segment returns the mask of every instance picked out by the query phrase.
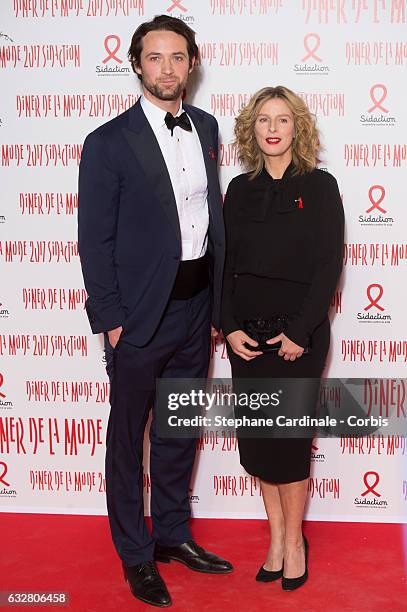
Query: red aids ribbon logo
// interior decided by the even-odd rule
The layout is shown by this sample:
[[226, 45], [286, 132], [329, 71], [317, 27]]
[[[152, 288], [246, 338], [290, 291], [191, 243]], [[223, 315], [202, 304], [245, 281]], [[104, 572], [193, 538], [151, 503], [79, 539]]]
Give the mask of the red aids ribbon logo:
[[[363, 478], [364, 483], [366, 487], [365, 491], [361, 493], [361, 496], [365, 496], [369, 493], [373, 493], [376, 497], [381, 497], [381, 494], [374, 490], [374, 489], [379, 482], [380, 478], [378, 473], [374, 471], [368, 471], [370, 472], [366, 472]], [[368, 480], [368, 478], [371, 474], [375, 479], [372, 485], [369, 485]]]
[[[0, 387], [2, 387], [4, 380], [4, 378], [1, 372], [0, 375]], [[5, 394], [1, 392], [1, 389], [0, 392], [0, 398], [5, 398], [6, 396]]]
[[171, 12], [176, 8], [177, 8], [184, 12], [187, 12], [188, 9], [183, 6], [181, 0], [172, 0], [172, 5], [167, 8], [167, 12]]
[[303, 204], [302, 197], [300, 197], [293, 202], [298, 203], [298, 206], [296, 206], [300, 209], [303, 209]]
[[3, 468], [1, 473], [0, 476], [0, 483], [1, 483], [7, 486], [11, 486], [10, 485], [5, 479], [4, 481], [4, 477], [8, 471], [7, 464], [1, 461], [0, 462], [0, 468]]
[[[377, 108], [381, 110], [386, 113], [390, 111], [382, 105], [383, 100], [384, 101], [387, 96], [387, 87], [383, 84], [376, 84], [371, 87], [370, 92], [370, 97], [374, 103], [372, 107], [368, 109], [367, 113], [370, 113]], [[375, 94], [376, 90], [381, 90], [382, 94], [379, 100], [377, 98]]]
[[[369, 213], [375, 209], [376, 209], [383, 213], [388, 212], [383, 208], [380, 205], [383, 200], [385, 196], [385, 190], [383, 186], [379, 185], [374, 185], [370, 187], [368, 194], [369, 199], [372, 204], [372, 206], [365, 211]], [[373, 193], [374, 190], [378, 190], [380, 193], [379, 197], [374, 200]]]
[[[120, 58], [116, 56], [116, 52], [120, 49], [121, 43], [119, 36], [112, 34], [105, 37], [104, 44], [105, 49], [108, 55], [106, 57], [102, 62], [104, 64], [113, 59], [120, 64], [124, 62]], [[110, 41], [114, 41], [115, 45], [113, 49], [110, 48]]]
[[[370, 303], [364, 308], [365, 312], [374, 306], [379, 310], [384, 312], [384, 308], [378, 304], [378, 303], [381, 298], [383, 294], [383, 287], [379, 284], [375, 283], [368, 286], [366, 291], [368, 299], [370, 300]], [[372, 296], [372, 289], [377, 287], [378, 291], [378, 295], [374, 299]]]
[[[321, 62], [323, 59], [314, 53], [319, 49], [320, 45], [320, 38], [318, 34], [314, 33], [308, 33], [304, 38], [304, 47], [308, 53], [303, 57], [301, 61], [305, 61], [310, 58], [313, 58], [318, 61]], [[311, 48], [309, 44], [310, 39], [314, 39], [314, 46]]]
[[212, 158], [210, 159], [216, 159], [215, 154], [213, 150], [212, 145], [209, 149], [209, 153], [208, 151], [210, 157]]

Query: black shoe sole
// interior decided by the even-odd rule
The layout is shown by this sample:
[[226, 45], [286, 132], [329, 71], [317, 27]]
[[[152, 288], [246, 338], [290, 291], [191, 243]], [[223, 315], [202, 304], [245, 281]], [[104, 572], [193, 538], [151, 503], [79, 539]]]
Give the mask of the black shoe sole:
[[160, 603], [154, 602], [143, 597], [135, 593], [131, 587], [131, 586], [129, 582], [125, 576], [125, 581], [129, 586], [131, 594], [136, 598], [144, 603], [158, 607], [168, 607], [172, 606], [172, 602], [171, 600], [167, 603]]
[[185, 561], [175, 557], [170, 556], [157, 554], [154, 556], [154, 560], [159, 562], [166, 563], [170, 563], [171, 561], [175, 561], [181, 563], [193, 571], [201, 573], [212, 574], [228, 574], [232, 572], [234, 568], [219, 571], [213, 570], [198, 569], [190, 565]]
[[171, 602], [164, 604], [153, 602], [142, 597], [138, 595], [137, 595], [130, 589], [133, 596], [144, 603], [158, 607], [168, 607], [172, 606], [172, 602]]

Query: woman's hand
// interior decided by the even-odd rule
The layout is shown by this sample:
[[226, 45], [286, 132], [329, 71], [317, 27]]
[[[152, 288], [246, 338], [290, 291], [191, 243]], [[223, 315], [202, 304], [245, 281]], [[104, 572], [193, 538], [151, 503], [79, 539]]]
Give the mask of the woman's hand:
[[294, 361], [298, 358], [301, 357], [304, 351], [304, 348], [296, 344], [292, 341], [286, 336], [282, 333], [277, 336], [266, 341], [267, 344], [275, 344], [281, 341], [281, 346], [278, 352], [279, 357], [284, 357], [284, 360], [289, 361], [287, 360]]
[[237, 330], [227, 335], [226, 339], [229, 343], [234, 353], [243, 359], [249, 361], [253, 359], [259, 355], [264, 354], [260, 351], [252, 351], [248, 349], [244, 346], [244, 342], [254, 347], [258, 346], [258, 343], [247, 335], [243, 330]]

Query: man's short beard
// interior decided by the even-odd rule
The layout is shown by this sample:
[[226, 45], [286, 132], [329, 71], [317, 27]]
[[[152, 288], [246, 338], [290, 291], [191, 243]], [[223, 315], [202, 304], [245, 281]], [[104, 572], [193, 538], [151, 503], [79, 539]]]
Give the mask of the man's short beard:
[[164, 90], [159, 87], [159, 85], [148, 83], [147, 84], [142, 77], [142, 83], [143, 87], [159, 100], [168, 101], [173, 101], [179, 99], [182, 95], [185, 85], [184, 83], [178, 83], [175, 89], [171, 90]]

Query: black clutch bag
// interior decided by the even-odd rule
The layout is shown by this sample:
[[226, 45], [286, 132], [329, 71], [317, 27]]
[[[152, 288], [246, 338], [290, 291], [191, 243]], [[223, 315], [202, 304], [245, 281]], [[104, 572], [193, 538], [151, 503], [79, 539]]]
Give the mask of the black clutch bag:
[[[278, 352], [281, 347], [281, 342], [271, 345], [266, 344], [266, 341], [282, 333], [285, 333], [289, 323], [294, 317], [291, 315], [280, 314], [267, 319], [260, 318], [243, 320], [243, 329], [249, 337], [258, 342], [258, 347], [253, 347], [245, 343], [245, 347], [252, 351], [256, 351], [260, 350], [264, 353], [271, 353]], [[304, 348], [304, 354], [308, 354], [310, 351], [310, 345]]]

